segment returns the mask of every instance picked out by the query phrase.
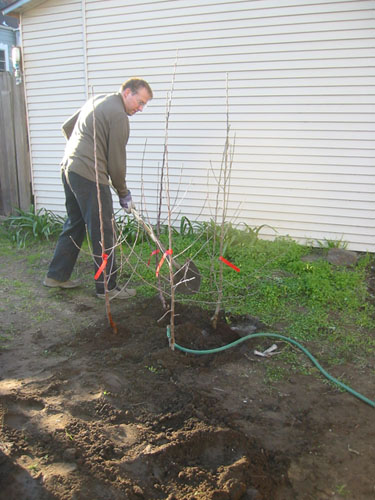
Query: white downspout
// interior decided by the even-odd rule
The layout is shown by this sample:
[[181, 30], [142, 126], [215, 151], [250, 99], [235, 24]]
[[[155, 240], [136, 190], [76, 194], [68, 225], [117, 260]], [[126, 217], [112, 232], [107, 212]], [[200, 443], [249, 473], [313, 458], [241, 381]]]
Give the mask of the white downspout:
[[21, 49], [21, 64], [22, 70], [23, 90], [24, 94], [25, 108], [27, 135], [29, 155], [30, 175], [31, 189], [31, 193], [33, 197], [34, 210], [37, 210], [38, 205], [37, 198], [34, 187], [35, 186], [34, 179], [34, 172], [32, 156], [32, 148], [30, 131], [29, 120], [29, 109], [28, 102], [26, 86], [27, 87], [25, 68], [24, 54], [23, 39], [23, 16], [20, 12], [19, 21], [19, 33], [17, 41], [20, 45]]

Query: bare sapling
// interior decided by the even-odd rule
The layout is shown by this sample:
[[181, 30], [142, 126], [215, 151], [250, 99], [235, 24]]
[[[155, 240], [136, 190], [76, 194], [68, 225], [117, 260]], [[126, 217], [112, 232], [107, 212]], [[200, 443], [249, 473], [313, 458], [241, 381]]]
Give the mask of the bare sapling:
[[[162, 165], [160, 170], [158, 190], [157, 210], [156, 227], [156, 234], [157, 238], [160, 238], [160, 232], [161, 216], [162, 204], [163, 182], [163, 177], [165, 158], [165, 149], [163, 153], [163, 158]], [[166, 310], [167, 308], [167, 304], [165, 298], [161, 281], [160, 273], [157, 273], [158, 290], [159, 296], [163, 309]], [[155, 270], [157, 270], [159, 265], [159, 251], [155, 255]], [[142, 161], [142, 175], [143, 173], [144, 156], [147, 143], [146, 140]], [[143, 189], [143, 181], [142, 183], [142, 191]], [[142, 177], [143, 180], [143, 174]]]
[[[103, 265], [103, 277], [105, 296], [105, 303], [107, 316], [108, 320], [113, 332], [116, 334], [118, 333], [117, 326], [113, 320], [110, 306], [110, 302], [108, 292], [108, 278], [107, 267], [105, 264], [107, 259], [106, 254], [107, 249], [105, 248], [104, 229], [101, 198], [99, 179], [97, 159], [96, 125], [95, 114], [95, 102], [93, 93], [92, 91], [93, 99], [93, 130], [94, 152], [94, 160], [96, 183], [98, 205], [100, 226], [101, 241]], [[115, 245], [107, 251], [111, 252], [115, 252]]]
[[[223, 154], [220, 169], [219, 176], [217, 180], [217, 190], [215, 211], [214, 224], [213, 249], [213, 253], [215, 256], [216, 250], [217, 239], [219, 239], [219, 257], [223, 256], [224, 243], [226, 234], [226, 224], [230, 191], [230, 181], [233, 162], [234, 148], [230, 141], [229, 105], [228, 73], [226, 79], [226, 136]], [[223, 263], [220, 259], [217, 283], [218, 294], [216, 304], [215, 311], [211, 319], [213, 328], [216, 329], [223, 298]]]
[[[171, 105], [176, 73], [178, 55], [178, 51], [177, 51], [172, 78], [171, 87], [170, 91], [167, 93], [166, 106], [165, 129], [165, 133], [163, 153], [162, 164], [160, 169], [158, 198], [158, 206], [156, 222], [156, 232], [157, 238], [160, 238], [161, 218], [163, 199], [164, 173], [167, 173], [167, 191], [168, 223], [168, 229], [169, 249], [171, 249], [171, 217], [170, 204], [168, 160], [168, 140], [169, 122]], [[158, 280], [159, 296], [164, 310], [166, 310], [167, 306], [161, 283], [160, 275], [158, 273]], [[171, 282], [171, 310], [172, 312], [172, 302], [174, 311], [174, 297], [172, 301], [172, 295], [174, 296], [173, 283], [173, 279]], [[172, 277], [172, 259], [168, 258], [170, 278]], [[158, 254], [156, 254], [156, 269], [158, 269], [160, 264]], [[171, 331], [173, 331], [173, 342], [174, 340], [174, 327], [171, 326]], [[174, 323], [174, 318], [170, 320]]]
[[[171, 105], [176, 73], [177, 57], [175, 62], [171, 88], [167, 96], [166, 105], [166, 120], [164, 145], [162, 175], [165, 168], [166, 184], [167, 214], [168, 214], [168, 249], [163, 258], [169, 253], [168, 258], [170, 288], [170, 338], [169, 340], [171, 349], [174, 350], [175, 338], [175, 292], [173, 262], [172, 254], [173, 250], [172, 239], [172, 211], [170, 193], [170, 177], [168, 155], [168, 145], [169, 121]], [[160, 188], [162, 189], [163, 182], [161, 176]], [[160, 211], [161, 207], [159, 205], [159, 225], [160, 223]], [[162, 198], [160, 194], [160, 200]]]

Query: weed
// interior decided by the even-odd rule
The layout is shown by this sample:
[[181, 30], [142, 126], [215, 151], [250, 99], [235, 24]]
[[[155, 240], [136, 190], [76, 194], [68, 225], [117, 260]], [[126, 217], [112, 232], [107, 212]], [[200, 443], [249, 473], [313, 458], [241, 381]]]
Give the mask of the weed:
[[282, 380], [289, 374], [288, 369], [284, 367], [277, 364], [270, 364], [266, 366], [265, 375], [265, 379], [267, 383], [271, 384]]
[[347, 489], [347, 485], [345, 484], [339, 484], [341, 485], [337, 485], [335, 489], [336, 493], [344, 497], [348, 497], [350, 494], [349, 490]]
[[28, 465], [28, 469], [32, 471], [36, 472], [40, 469], [39, 468], [38, 464], [33, 464], [29, 466]]
[[72, 441], [74, 441], [74, 437], [65, 429], [65, 434], [68, 439]]
[[144, 367], [151, 372], [155, 374], [160, 373], [160, 369], [152, 365], [148, 366]]
[[317, 245], [322, 248], [332, 249], [330, 248], [346, 249], [348, 246], [348, 242], [345, 241], [344, 242], [342, 238], [339, 240], [324, 239], [323, 241], [319, 240], [316, 240]]
[[313, 372], [313, 367], [309, 360], [300, 352], [298, 352], [289, 345], [283, 349], [280, 355], [277, 356], [278, 361], [282, 361], [287, 367], [289, 373], [301, 373], [304, 375], [309, 375]]

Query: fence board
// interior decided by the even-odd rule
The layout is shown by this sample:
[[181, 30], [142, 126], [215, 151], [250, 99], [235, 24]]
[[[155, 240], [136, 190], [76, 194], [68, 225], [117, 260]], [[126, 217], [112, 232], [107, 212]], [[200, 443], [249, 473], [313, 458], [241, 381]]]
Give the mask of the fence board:
[[26, 209], [30, 206], [31, 200], [31, 174], [27, 135], [27, 124], [24, 98], [23, 85], [16, 85], [14, 76], [6, 72], [0, 73], [0, 215], [9, 215], [14, 212], [14, 208]]
[[13, 128], [13, 120], [11, 112], [11, 105], [10, 100], [11, 96], [9, 90], [2, 88], [1, 92], [0, 113], [1, 126], [2, 146], [1, 171], [0, 183], [1, 189], [2, 210], [4, 215], [9, 215], [12, 211], [12, 207], [19, 207], [19, 202], [17, 186], [15, 151]]

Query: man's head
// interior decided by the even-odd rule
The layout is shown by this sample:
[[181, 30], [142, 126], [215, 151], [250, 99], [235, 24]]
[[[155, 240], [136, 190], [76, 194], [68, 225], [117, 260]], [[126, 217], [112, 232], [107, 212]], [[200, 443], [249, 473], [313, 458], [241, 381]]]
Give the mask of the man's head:
[[128, 115], [132, 115], [139, 111], [142, 111], [146, 105], [148, 101], [152, 99], [153, 95], [151, 88], [148, 83], [144, 80], [137, 78], [131, 78], [122, 84], [120, 91], [122, 95], [123, 100], [126, 112]]

